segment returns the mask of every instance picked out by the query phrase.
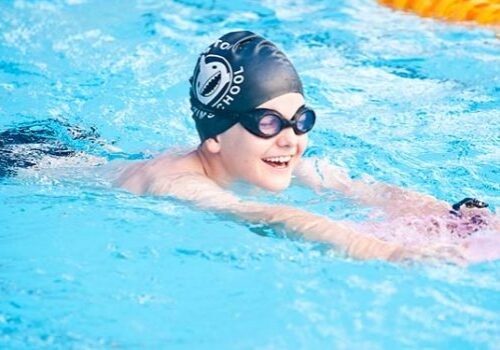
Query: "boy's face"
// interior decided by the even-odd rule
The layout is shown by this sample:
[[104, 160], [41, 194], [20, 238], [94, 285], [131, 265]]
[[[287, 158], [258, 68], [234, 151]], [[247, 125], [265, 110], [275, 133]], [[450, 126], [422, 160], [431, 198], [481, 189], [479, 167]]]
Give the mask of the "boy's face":
[[[225, 178], [230, 181], [237, 181], [241, 180], [271, 191], [281, 191], [288, 187], [291, 181], [292, 173], [307, 145], [307, 134], [296, 135], [293, 128], [285, 128], [276, 136], [266, 139], [253, 135], [238, 123], [218, 136], [220, 147], [219, 155]], [[291, 119], [296, 112], [305, 103], [302, 95], [298, 93], [289, 93], [268, 101], [257, 107], [276, 110], [287, 119]]]

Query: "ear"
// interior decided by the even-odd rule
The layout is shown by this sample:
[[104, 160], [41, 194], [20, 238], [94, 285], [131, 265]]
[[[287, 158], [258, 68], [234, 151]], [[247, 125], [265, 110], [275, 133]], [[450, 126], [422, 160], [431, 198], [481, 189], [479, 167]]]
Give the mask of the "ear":
[[215, 154], [219, 153], [221, 148], [218, 136], [216, 136], [205, 140], [204, 144], [206, 149], [209, 153]]

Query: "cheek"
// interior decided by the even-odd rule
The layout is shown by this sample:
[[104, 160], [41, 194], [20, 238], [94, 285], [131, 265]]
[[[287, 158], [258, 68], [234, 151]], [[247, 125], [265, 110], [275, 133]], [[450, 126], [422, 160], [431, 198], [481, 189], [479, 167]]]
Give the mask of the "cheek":
[[239, 177], [243, 177], [245, 178], [253, 173], [257, 168], [257, 166], [263, 156], [269, 145], [261, 139], [249, 134], [246, 130], [242, 131], [235, 128], [234, 133], [232, 133], [230, 138], [226, 138], [221, 145], [221, 156], [226, 168]]
[[298, 151], [300, 155], [302, 155], [307, 147], [308, 143], [308, 135], [306, 134], [304, 134], [299, 137], [298, 147]]

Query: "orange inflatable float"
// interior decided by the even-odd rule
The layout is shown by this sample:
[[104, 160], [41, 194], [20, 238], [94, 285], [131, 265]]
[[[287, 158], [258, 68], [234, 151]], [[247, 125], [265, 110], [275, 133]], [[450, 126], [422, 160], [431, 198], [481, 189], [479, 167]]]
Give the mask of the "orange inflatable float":
[[407, 11], [411, 11], [423, 17], [429, 17], [438, 18], [450, 21], [473, 21], [480, 24], [489, 25], [500, 26], [500, 0], [377, 0], [381, 3], [393, 8]]

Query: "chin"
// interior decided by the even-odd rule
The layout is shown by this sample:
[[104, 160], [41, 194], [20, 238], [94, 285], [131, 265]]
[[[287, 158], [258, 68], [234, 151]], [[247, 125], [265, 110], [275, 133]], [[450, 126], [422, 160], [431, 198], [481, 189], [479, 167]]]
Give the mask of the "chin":
[[258, 186], [266, 190], [273, 192], [280, 192], [284, 190], [290, 186], [291, 181], [291, 177], [288, 178], [271, 181], [266, 181], [262, 183], [259, 183]]

